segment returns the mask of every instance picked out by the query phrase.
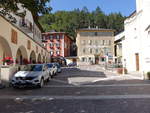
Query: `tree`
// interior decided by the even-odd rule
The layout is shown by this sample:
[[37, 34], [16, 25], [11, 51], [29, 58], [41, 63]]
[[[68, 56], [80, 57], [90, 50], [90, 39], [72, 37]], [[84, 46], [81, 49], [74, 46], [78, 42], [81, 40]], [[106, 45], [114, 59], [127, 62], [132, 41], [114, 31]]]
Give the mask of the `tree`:
[[88, 28], [89, 26], [94, 28], [97, 26], [100, 28], [105, 28], [112, 29], [116, 30], [117, 33], [123, 30], [124, 21], [125, 17], [120, 14], [122, 13], [112, 13], [108, 15], [105, 14], [100, 8], [101, 7], [97, 7], [93, 12], [89, 12], [87, 8], [85, 7], [84, 6], [82, 10], [78, 9], [74, 9], [73, 11], [60, 11], [53, 13], [55, 14], [50, 14], [41, 16], [39, 21], [43, 27], [45, 31], [55, 30], [58, 31], [62, 31], [67, 33], [71, 36], [75, 38], [76, 36], [76, 30], [82, 28]]
[[37, 16], [39, 14], [44, 14], [48, 13], [51, 9], [51, 7], [49, 7], [46, 5], [49, 1], [50, 3], [50, 0], [0, 0], [0, 8], [2, 8], [7, 12], [13, 12], [17, 14], [17, 12], [19, 9], [18, 4], [21, 4], [22, 6], [23, 7], [29, 10], [30, 10], [33, 15], [33, 16]]

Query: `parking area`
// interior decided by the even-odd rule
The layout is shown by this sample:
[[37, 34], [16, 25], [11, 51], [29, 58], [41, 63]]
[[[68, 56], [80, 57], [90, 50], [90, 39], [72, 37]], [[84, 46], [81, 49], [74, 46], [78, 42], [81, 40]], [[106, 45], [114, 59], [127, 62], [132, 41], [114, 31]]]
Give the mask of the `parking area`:
[[0, 112], [10, 113], [149, 113], [150, 111], [149, 107], [150, 101], [150, 82], [136, 79], [129, 78], [125, 76], [120, 76], [106, 72], [97, 65], [93, 66], [71, 67], [62, 68], [62, 72], [55, 76], [41, 88], [25, 88], [21, 89], [7, 88], [0, 90]]

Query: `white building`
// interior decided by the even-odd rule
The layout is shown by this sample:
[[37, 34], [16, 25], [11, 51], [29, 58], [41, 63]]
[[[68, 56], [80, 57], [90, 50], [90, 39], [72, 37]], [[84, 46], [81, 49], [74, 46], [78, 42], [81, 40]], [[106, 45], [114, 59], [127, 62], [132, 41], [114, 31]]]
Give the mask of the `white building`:
[[122, 46], [123, 52], [122, 50], [124, 66], [127, 68], [128, 72], [133, 72], [137, 71], [143, 73], [143, 72], [145, 73], [149, 71], [150, 71], [150, 51], [149, 53], [150, 47], [150, 12], [149, 14], [150, 8], [150, 0], [136, 0], [136, 11], [127, 18], [124, 23], [125, 29], [124, 34], [125, 32], [125, 39]]
[[119, 33], [119, 34], [115, 36], [115, 45], [114, 52], [115, 50], [114, 57], [115, 55], [114, 59], [115, 57], [115, 63], [122, 64], [122, 48], [123, 42], [125, 38], [125, 32], [123, 32]]

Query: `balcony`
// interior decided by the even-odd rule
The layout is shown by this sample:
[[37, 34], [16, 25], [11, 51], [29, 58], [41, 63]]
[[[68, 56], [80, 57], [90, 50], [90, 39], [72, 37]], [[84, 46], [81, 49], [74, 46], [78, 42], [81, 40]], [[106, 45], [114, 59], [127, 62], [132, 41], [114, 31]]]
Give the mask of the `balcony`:
[[54, 49], [54, 47], [50, 46], [50, 49]]
[[61, 49], [60, 46], [55, 46], [58, 48], [56, 49]]
[[19, 23], [19, 27], [24, 31], [27, 33], [32, 33], [33, 31], [33, 26], [31, 22], [25, 19], [20, 19]]
[[51, 37], [50, 40], [51, 42], [55, 42], [54, 41]]

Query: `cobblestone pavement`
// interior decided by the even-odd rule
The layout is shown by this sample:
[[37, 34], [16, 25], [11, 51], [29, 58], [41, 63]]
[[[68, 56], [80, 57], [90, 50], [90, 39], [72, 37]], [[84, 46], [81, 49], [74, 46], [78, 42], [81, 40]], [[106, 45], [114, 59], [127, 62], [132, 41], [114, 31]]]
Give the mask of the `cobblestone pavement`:
[[83, 66], [79, 68], [63, 68], [63, 72], [58, 74], [54, 78], [41, 89], [33, 88], [20, 89], [6, 88], [0, 90], [0, 113], [150, 113], [150, 81], [144, 81], [131, 78], [133, 77], [127, 76], [116, 75], [113, 73], [104, 71], [97, 65], [93, 66]]

